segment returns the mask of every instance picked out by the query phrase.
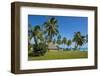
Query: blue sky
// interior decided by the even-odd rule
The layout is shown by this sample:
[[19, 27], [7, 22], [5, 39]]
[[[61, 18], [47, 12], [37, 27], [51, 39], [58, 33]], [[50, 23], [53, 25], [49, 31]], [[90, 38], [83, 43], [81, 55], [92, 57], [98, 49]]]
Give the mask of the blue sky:
[[[30, 24], [34, 27], [36, 25], [41, 25], [49, 19], [49, 18], [54, 17], [58, 20], [58, 26], [60, 27], [58, 27], [60, 34], [62, 38], [65, 37], [68, 39], [72, 39], [74, 34], [74, 32], [76, 32], [80, 31], [82, 35], [87, 35], [88, 33], [88, 17], [82, 17], [68, 16], [52, 16], [38, 15], [28, 15], [28, 24]], [[81, 47], [87, 47], [87, 44], [86, 44]]]

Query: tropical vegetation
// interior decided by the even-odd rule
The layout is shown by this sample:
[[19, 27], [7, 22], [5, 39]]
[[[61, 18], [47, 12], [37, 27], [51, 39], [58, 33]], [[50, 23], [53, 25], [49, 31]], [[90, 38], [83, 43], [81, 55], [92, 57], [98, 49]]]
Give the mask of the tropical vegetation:
[[[30, 23], [28, 26], [28, 50], [29, 54], [27, 55], [34, 57], [38, 57], [47, 55], [49, 56], [48, 52], [50, 52], [50, 53], [51, 55], [51, 51], [49, 51], [49, 49], [48, 48], [50, 43], [52, 43], [57, 46], [59, 52], [60, 50], [64, 52], [63, 53], [61, 52], [60, 51], [61, 55], [65, 53], [66, 55], [66, 51], [76, 51], [76, 52], [73, 53], [78, 53], [77, 51], [80, 50], [81, 46], [87, 43], [88, 41], [88, 35], [84, 36], [82, 35], [80, 31], [74, 32], [73, 39], [67, 39], [66, 37], [62, 37], [60, 34], [60, 30], [59, 32], [58, 27], [59, 27], [57, 19], [54, 17], [52, 17], [45, 22], [43, 22], [43, 25], [36, 25], [33, 27]], [[60, 45], [64, 45], [64, 48], [60, 48]], [[33, 38], [34, 42], [35, 43], [30, 43], [33, 41], [31, 41]], [[71, 46], [74, 42], [74, 47], [71, 47]], [[52, 52], [54, 53], [58, 53], [59, 56], [59, 53], [57, 52]], [[72, 58], [75, 57], [74, 55]], [[69, 54], [70, 56], [69, 52], [67, 55]], [[78, 58], [77, 55], [76, 58]], [[80, 53], [82, 52], [78, 52]], [[79, 57], [81, 57], [80, 55]], [[65, 57], [66, 59], [66, 56]]]

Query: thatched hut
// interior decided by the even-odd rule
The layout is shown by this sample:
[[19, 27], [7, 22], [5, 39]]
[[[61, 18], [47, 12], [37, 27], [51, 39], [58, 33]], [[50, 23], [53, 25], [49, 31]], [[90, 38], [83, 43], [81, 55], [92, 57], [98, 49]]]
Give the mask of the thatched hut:
[[58, 50], [57, 44], [53, 44], [52, 42], [48, 44], [48, 49], [51, 50]]

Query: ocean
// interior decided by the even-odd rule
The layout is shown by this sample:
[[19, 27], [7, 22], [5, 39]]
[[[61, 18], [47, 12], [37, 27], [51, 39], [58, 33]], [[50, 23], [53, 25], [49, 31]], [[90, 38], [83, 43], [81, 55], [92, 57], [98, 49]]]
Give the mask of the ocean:
[[80, 48], [80, 51], [88, 51], [88, 48]]

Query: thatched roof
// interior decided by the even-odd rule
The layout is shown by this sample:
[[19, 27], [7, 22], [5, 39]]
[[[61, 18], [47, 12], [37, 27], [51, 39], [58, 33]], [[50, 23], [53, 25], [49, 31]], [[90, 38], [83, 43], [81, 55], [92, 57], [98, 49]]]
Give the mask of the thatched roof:
[[53, 44], [52, 42], [48, 44], [48, 49], [51, 50], [58, 50], [58, 48], [56, 44]]

